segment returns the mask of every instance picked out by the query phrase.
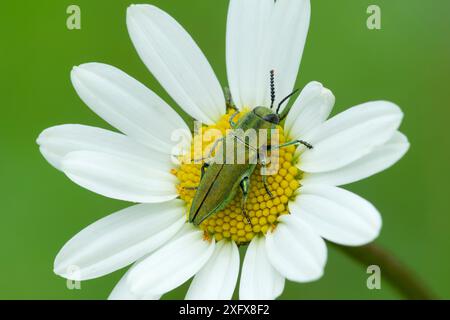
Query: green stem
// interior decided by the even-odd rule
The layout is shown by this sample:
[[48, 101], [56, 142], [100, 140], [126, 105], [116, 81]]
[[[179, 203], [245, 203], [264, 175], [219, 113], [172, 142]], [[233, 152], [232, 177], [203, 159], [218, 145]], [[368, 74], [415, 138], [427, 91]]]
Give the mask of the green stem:
[[390, 253], [383, 249], [373, 244], [369, 244], [361, 247], [346, 247], [337, 245], [333, 245], [354, 259], [366, 266], [373, 265], [379, 266], [382, 272], [383, 277], [389, 281], [406, 299], [425, 300], [437, 299], [420, 280], [417, 275], [416, 275]]

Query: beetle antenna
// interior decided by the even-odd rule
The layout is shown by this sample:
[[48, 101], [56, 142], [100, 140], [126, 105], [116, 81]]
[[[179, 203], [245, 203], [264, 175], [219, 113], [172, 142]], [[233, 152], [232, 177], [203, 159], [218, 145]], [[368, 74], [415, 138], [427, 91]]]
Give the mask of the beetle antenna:
[[271, 100], [271, 104], [270, 109], [272, 109], [275, 101], [275, 74], [274, 70], [271, 70], [270, 73], [270, 84]]
[[283, 99], [278, 105], [276, 112], [276, 114], [279, 114], [280, 109], [283, 104], [284, 103], [291, 97], [296, 94], [299, 90], [300, 89], [295, 89], [295, 90]]

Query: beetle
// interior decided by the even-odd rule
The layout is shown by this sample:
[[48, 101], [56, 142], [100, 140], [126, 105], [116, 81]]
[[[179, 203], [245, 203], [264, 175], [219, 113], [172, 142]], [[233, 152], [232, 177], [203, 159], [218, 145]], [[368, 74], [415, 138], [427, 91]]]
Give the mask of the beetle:
[[[240, 118], [236, 124], [233, 119], [240, 111], [236, 111], [230, 118], [229, 121], [232, 131], [226, 136], [216, 140], [211, 149], [209, 158], [220, 142], [222, 144], [222, 150], [226, 150], [226, 143], [234, 142], [234, 148], [236, 148], [236, 143], [244, 144], [248, 149], [246, 152], [246, 163], [242, 164], [226, 163], [204, 162], [201, 169], [201, 177], [199, 185], [193, 189], [197, 190], [192, 201], [189, 213], [189, 221], [195, 225], [199, 225], [207, 218], [225, 208], [233, 200], [239, 188], [242, 193], [241, 209], [246, 219], [247, 223], [251, 224], [250, 220], [245, 210], [245, 205], [249, 191], [250, 185], [250, 178], [256, 167], [257, 163], [252, 163], [251, 158], [257, 157], [260, 164], [264, 167], [267, 165], [259, 150], [254, 149], [232, 132], [239, 130], [245, 132], [250, 129], [258, 130], [265, 129], [269, 131], [275, 128], [288, 114], [290, 108], [286, 108], [281, 114], [279, 112], [282, 105], [293, 95], [299, 91], [297, 89], [282, 100], [274, 113], [273, 108], [275, 98], [274, 75], [273, 69], [270, 73], [271, 107], [258, 106]], [[294, 145], [302, 144], [310, 149], [314, 147], [307, 142], [302, 140], [295, 140], [276, 146], [267, 146], [267, 150], [272, 150]], [[272, 195], [267, 184], [265, 175], [263, 175], [263, 180], [264, 186], [268, 194], [272, 197]]]

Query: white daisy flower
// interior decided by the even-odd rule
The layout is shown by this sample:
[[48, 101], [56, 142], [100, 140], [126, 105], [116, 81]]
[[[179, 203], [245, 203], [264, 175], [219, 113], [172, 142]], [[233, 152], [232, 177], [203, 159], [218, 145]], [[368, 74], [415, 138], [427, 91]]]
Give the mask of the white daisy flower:
[[[370, 176], [388, 168], [401, 158], [409, 147], [406, 137], [398, 131], [403, 115], [395, 104], [383, 101], [370, 102], [351, 108], [327, 121], [335, 100], [332, 93], [317, 82], [308, 83], [296, 100], [280, 132], [280, 141], [305, 140], [314, 145], [313, 149], [289, 147], [280, 150], [280, 171], [267, 179], [274, 196], [269, 196], [263, 186], [259, 170], [255, 170], [246, 208], [252, 224], [247, 224], [237, 199], [197, 227], [187, 222], [186, 213], [195, 191], [185, 187], [199, 183], [200, 165], [185, 163], [174, 165], [171, 156], [174, 146], [171, 136], [175, 130], [188, 128], [181, 118], [158, 96], [134, 79], [115, 67], [98, 63], [89, 63], [74, 68], [71, 74], [72, 83], [80, 97], [92, 110], [122, 133], [81, 125], [62, 125], [47, 129], [38, 137], [41, 152], [50, 163], [82, 187], [107, 197], [138, 203], [93, 223], [70, 240], [57, 255], [54, 266], [55, 273], [68, 279], [85, 280], [96, 278], [133, 264], [111, 294], [109, 299], [155, 299], [193, 278], [186, 299], [230, 299], [235, 289], [240, 267], [238, 246], [248, 245], [241, 271], [239, 294], [240, 299], [274, 299], [282, 293], [286, 279], [298, 282], [315, 281], [322, 276], [327, 257], [325, 239], [342, 245], [357, 246], [369, 243], [377, 237], [381, 228], [381, 218], [374, 206], [357, 195], [338, 187]], [[310, 0], [230, 0], [227, 28], [227, 68], [229, 85], [236, 107], [242, 111], [238, 116], [257, 106], [269, 106], [271, 97], [268, 82], [269, 70], [276, 70], [275, 84], [278, 100], [292, 92], [309, 27]], [[132, 5], [127, 11], [127, 25], [132, 40], [143, 62], [171, 96], [185, 111], [211, 128], [222, 130], [229, 128], [230, 111], [227, 107], [221, 87], [209, 63], [190, 35], [168, 14], [151, 5]], [[184, 148], [203, 136], [186, 139]], [[78, 271], [76, 275], [69, 273], [74, 265]]]

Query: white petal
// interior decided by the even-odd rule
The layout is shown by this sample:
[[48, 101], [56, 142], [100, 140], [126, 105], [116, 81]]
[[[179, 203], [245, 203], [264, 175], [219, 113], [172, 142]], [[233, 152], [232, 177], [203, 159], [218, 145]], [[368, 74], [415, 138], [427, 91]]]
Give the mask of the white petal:
[[57, 255], [54, 265], [54, 272], [63, 277], [75, 280], [86, 280], [102, 276], [115, 271], [132, 263], [141, 257], [158, 248], [176, 234], [181, 228], [185, 221], [184, 214], [184, 203], [179, 199], [160, 204], [141, 204], [130, 207], [110, 215], [92, 224], [80, 232], [67, 242]]
[[275, 79], [277, 102], [287, 95], [292, 91], [297, 75], [304, 47], [309, 26], [310, 14], [310, 0], [285, 0], [281, 1], [265, 0], [230, 0], [227, 25], [227, 65], [228, 79], [233, 99], [238, 107], [270, 106], [269, 71], [275, 70]]
[[324, 122], [330, 114], [335, 102], [335, 98], [331, 91], [323, 87], [322, 83], [316, 82], [311, 82], [306, 85], [293, 105], [286, 119], [284, 128], [286, 133], [293, 139], [302, 139], [308, 132]]
[[275, 230], [266, 235], [266, 249], [269, 260], [278, 272], [285, 277], [290, 280], [298, 282], [307, 282], [317, 280], [322, 276], [327, 256], [327, 249], [324, 241], [320, 236], [315, 233], [313, 229], [297, 217], [292, 215], [285, 215], [279, 218], [279, 223]]
[[382, 224], [381, 216], [375, 207], [369, 202], [357, 195], [346, 190], [335, 187], [316, 185], [311, 185], [302, 187], [299, 195], [294, 202], [290, 203], [289, 207], [292, 213], [296, 215], [311, 226], [315, 231], [327, 240], [343, 245], [356, 246], [367, 244], [375, 239], [379, 234]]
[[195, 276], [190, 286], [186, 296], [186, 300], [229, 300], [232, 298], [239, 272], [239, 251], [235, 242], [221, 241], [216, 244], [214, 253], [209, 260]]
[[307, 172], [321, 172], [334, 170], [345, 166], [369, 154], [375, 147], [380, 146], [387, 142], [394, 134], [400, 125], [403, 115], [399, 107], [392, 103], [383, 101], [376, 101], [367, 103], [351, 108], [340, 114], [328, 120], [306, 135], [304, 139], [312, 144], [314, 148], [306, 151], [302, 154], [299, 165], [300, 169]]
[[127, 135], [153, 148], [170, 154], [176, 143], [171, 140], [173, 132], [177, 130], [186, 131], [190, 130], [179, 115], [155, 94], [143, 85], [117, 68], [105, 64], [95, 63], [87, 63], [73, 68], [71, 75], [72, 82], [80, 97], [92, 110], [109, 123]]
[[172, 97], [185, 111], [198, 120], [211, 124], [217, 121], [225, 112], [225, 99], [220, 85], [210, 65], [202, 52], [188, 33], [169, 15], [156, 7], [149, 5], [133, 5], [128, 8], [127, 17], [127, 24], [129, 33], [139, 55], [150, 71]]
[[120, 280], [109, 295], [108, 300], [159, 300], [161, 297], [161, 295], [136, 295], [131, 292], [129, 287], [127, 283], [127, 277], [131, 271], [131, 267], [126, 273]]
[[239, 295], [240, 300], [272, 300], [278, 297], [284, 289], [285, 279], [272, 265], [267, 257], [265, 239], [262, 237], [255, 237], [248, 246], [243, 264], [240, 282]]
[[265, 100], [265, 93], [269, 85], [269, 75], [270, 69], [268, 65], [266, 71], [266, 62], [268, 53], [263, 53], [264, 47], [270, 47], [265, 44], [268, 38], [271, 16], [274, 9], [274, 2], [270, 0], [250, 0], [246, 1], [234, 0], [230, 0], [227, 22], [227, 37], [226, 50], [228, 81], [233, 100], [237, 107], [241, 108], [246, 107], [267, 106], [271, 103]]
[[317, 173], [305, 173], [302, 179], [302, 184], [306, 185], [309, 184], [342, 185], [358, 181], [369, 177], [389, 168], [402, 158], [408, 150], [410, 145], [405, 135], [397, 131], [392, 138], [385, 144], [381, 146], [375, 147], [371, 153], [339, 169], [333, 171]]
[[149, 148], [122, 134], [99, 128], [75, 124], [67, 124], [49, 128], [43, 131], [38, 137], [37, 142], [39, 144], [41, 152], [48, 161], [58, 169], [61, 169], [61, 163], [63, 158], [69, 153], [75, 151], [97, 151], [127, 158], [131, 158], [151, 164], [152, 167], [158, 167], [159, 169], [169, 171], [172, 166], [171, 159], [169, 155]]
[[215, 241], [208, 241], [203, 239], [203, 232], [189, 224], [185, 224], [184, 228], [189, 230], [188, 232], [170, 242], [137, 265], [131, 272], [128, 278], [128, 283], [133, 293], [138, 294], [147, 293], [162, 294], [171, 290], [184, 283], [201, 269], [209, 259], [214, 251]]
[[68, 154], [62, 161], [62, 170], [72, 181], [89, 190], [110, 198], [134, 202], [145, 203], [162, 202], [177, 198], [176, 183], [176, 177], [169, 172], [152, 166], [150, 161], [147, 165], [141, 161], [130, 158], [126, 158], [104, 153], [89, 151], [76, 151]]

